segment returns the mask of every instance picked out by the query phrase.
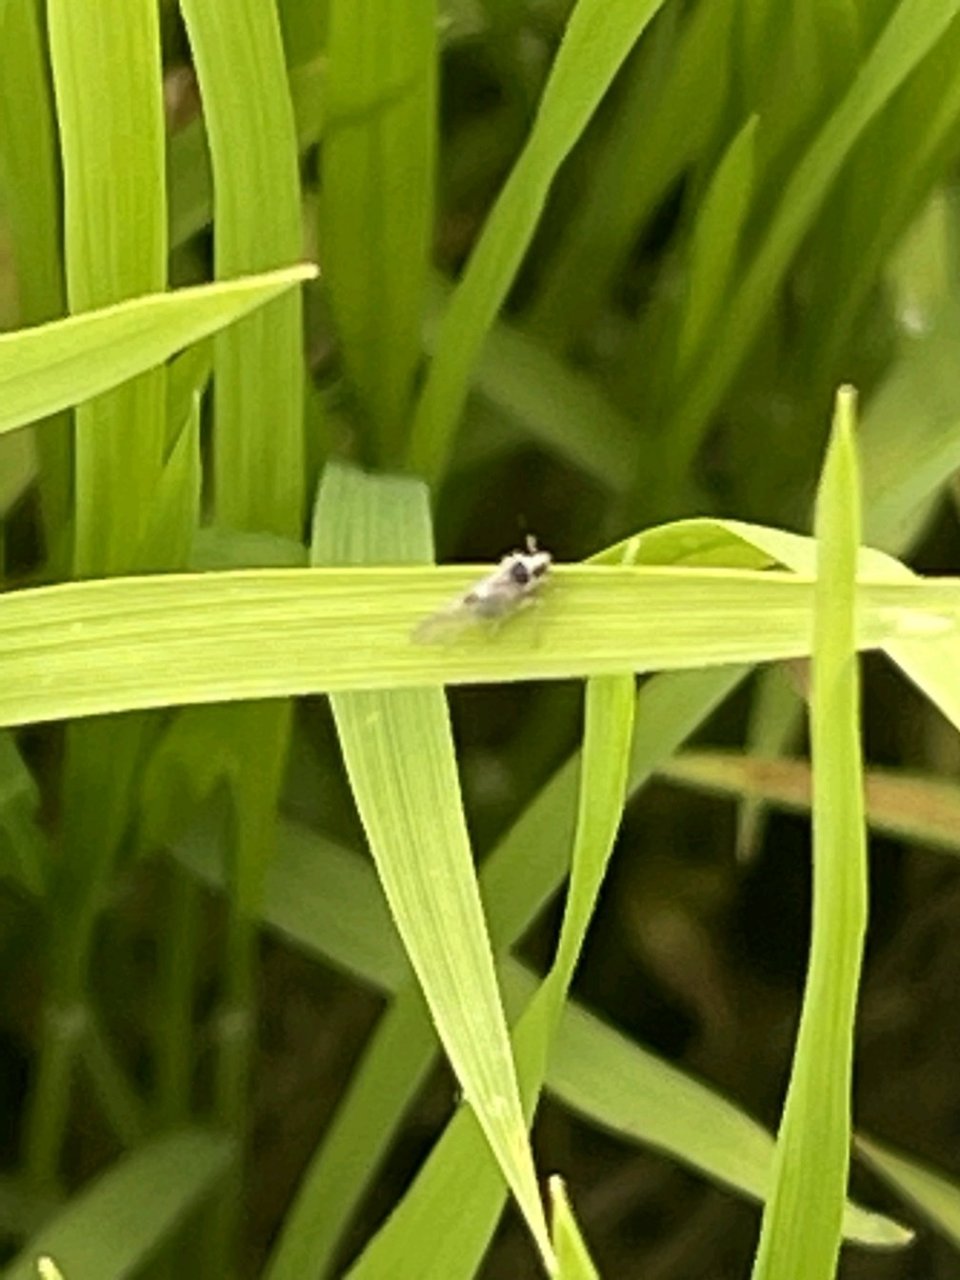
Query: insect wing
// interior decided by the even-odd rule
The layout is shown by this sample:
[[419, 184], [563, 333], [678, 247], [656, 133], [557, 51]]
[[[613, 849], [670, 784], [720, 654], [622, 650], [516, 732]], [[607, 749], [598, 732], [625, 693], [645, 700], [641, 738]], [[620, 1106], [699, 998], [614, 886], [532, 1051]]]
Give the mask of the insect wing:
[[443, 607], [420, 622], [412, 633], [412, 639], [418, 643], [438, 643], [451, 642], [466, 630], [477, 622], [477, 616], [464, 597]]

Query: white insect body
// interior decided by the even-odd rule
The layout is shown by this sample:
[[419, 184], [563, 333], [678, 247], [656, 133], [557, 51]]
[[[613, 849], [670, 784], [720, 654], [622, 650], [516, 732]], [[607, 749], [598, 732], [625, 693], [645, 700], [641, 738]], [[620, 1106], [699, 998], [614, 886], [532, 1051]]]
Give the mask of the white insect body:
[[496, 569], [477, 582], [467, 593], [422, 622], [413, 634], [416, 640], [429, 640], [450, 629], [479, 621], [502, 622], [533, 602], [549, 571], [552, 561], [551, 553], [538, 548], [534, 537], [527, 536], [525, 551], [515, 551], [503, 557]]

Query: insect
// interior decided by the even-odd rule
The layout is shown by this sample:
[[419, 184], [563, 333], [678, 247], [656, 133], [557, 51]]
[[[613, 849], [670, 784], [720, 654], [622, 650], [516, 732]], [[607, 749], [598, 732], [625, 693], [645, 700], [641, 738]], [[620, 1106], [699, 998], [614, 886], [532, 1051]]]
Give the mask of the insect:
[[415, 640], [428, 642], [475, 622], [501, 623], [534, 602], [552, 563], [552, 554], [538, 548], [535, 537], [527, 535], [526, 550], [512, 552], [502, 558], [497, 568], [480, 580], [466, 593], [420, 623], [413, 634]]

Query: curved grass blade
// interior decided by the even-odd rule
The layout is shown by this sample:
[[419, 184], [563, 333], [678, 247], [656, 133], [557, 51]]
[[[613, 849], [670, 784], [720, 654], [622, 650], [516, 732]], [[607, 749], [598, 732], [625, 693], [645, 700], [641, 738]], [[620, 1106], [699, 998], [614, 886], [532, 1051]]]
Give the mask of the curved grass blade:
[[485, 336], [508, 291], [533, 234], [556, 172], [582, 133], [624, 59], [664, 0], [578, 0], [568, 23], [529, 138], [490, 215], [442, 323], [433, 360], [415, 412], [408, 456], [410, 467], [434, 483], [442, 478], [449, 463], [457, 422], [465, 401], [469, 382]]

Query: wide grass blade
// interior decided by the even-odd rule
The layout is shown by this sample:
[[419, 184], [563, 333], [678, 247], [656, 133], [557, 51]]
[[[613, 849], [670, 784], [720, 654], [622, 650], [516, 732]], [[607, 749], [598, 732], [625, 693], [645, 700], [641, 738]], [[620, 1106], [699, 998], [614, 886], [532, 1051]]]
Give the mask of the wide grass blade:
[[[300, 257], [302, 241], [297, 139], [276, 12], [254, 0], [238, 0], [227, 9], [190, 0], [181, 5], [199, 79], [214, 178], [215, 270], [218, 279], [249, 271], [274, 269]], [[267, 530], [300, 538], [303, 513], [303, 365], [301, 351], [301, 298], [298, 290], [277, 299], [216, 340], [216, 387], [214, 477], [217, 520], [231, 527]]]
[[[439, 687], [334, 696], [332, 704], [352, 790], [393, 917], [466, 1100], [518, 1202], [548, 1269], [554, 1262], [530, 1151], [513, 1061], [463, 813], [446, 701]], [[354, 563], [368, 560], [428, 561], [432, 550], [425, 493], [421, 485], [395, 480], [365, 481], [359, 474], [337, 469], [327, 472], [318, 497], [313, 547], [315, 563]]]
[[[16, 269], [20, 325], [35, 325], [62, 315], [65, 309], [65, 287], [63, 276], [59, 161], [50, 74], [41, 21], [42, 4], [37, 0], [0, 6], [0, 183]], [[72, 450], [71, 423], [65, 414], [36, 434], [41, 501], [47, 550], [54, 560], [66, 560], [67, 528], [72, 502]]]
[[[48, 26], [64, 175], [64, 224], [68, 301], [73, 313], [106, 306], [165, 289], [167, 247], [159, 20], [153, 0], [101, 0], [94, 21], [90, 5], [70, 0], [51, 0], [48, 6]], [[75, 566], [78, 574], [115, 573], [132, 567], [131, 549], [139, 546], [162, 465], [166, 371], [156, 366], [79, 408], [75, 420]], [[109, 92], [90, 94], [90, 79], [109, 85]]]
[[[28, 590], [0, 596], [0, 662], [6, 678], [0, 693], [0, 726], [158, 706], [386, 687], [415, 688], [426, 682], [471, 683], [495, 680], [550, 679], [764, 661], [808, 655], [812, 583], [794, 575], [743, 571], [700, 571], [647, 567], [571, 566], [555, 570], [556, 585], [539, 618], [516, 618], [494, 636], [482, 632], [443, 646], [414, 643], [410, 636], [420, 622], [472, 580], [459, 569], [261, 570], [95, 581]], [[960, 583], [950, 578], [859, 584], [857, 644], [862, 648], [893, 647], [935, 652], [960, 623]], [[270, 665], [261, 661], [265, 646], [273, 656]]]
[[766, 1206], [752, 1275], [758, 1280], [833, 1280], [839, 1252], [850, 1152], [853, 1031], [867, 913], [867, 863], [859, 716], [859, 676], [855, 645], [856, 573], [860, 528], [859, 480], [853, 436], [854, 402], [852, 390], [839, 392], [835, 422], [817, 502], [818, 574], [814, 614], [811, 727], [814, 780], [814, 892], [809, 966], [793, 1066], [778, 1137], [771, 1194]]
[[[570, 566], [556, 570], [556, 588], [540, 619], [518, 618], [493, 637], [481, 631], [445, 646], [412, 643], [413, 628], [470, 581], [460, 569], [259, 570], [86, 582], [8, 593], [0, 599], [0, 661], [9, 680], [0, 692], [0, 725], [146, 707], [379, 687], [414, 687], [430, 679], [447, 683], [552, 678], [762, 661], [808, 655], [812, 584], [797, 576], [772, 572], [675, 570], [647, 567]], [[910, 579], [894, 583], [860, 583], [857, 646], [872, 648], [910, 643], [919, 651], [954, 633], [960, 617], [960, 585], [954, 579]], [[259, 659], [266, 644], [276, 659], [268, 668]]]
[[[159, 14], [153, 0], [103, 0], [93, 5], [50, 0], [47, 11], [50, 62], [56, 101], [64, 187], [64, 250], [68, 305], [73, 312], [108, 306], [166, 288], [166, 220]], [[66, 1131], [73, 1062], [87, 1021], [88, 967], [98, 913], [130, 814], [133, 784], [144, 740], [142, 720], [127, 717], [105, 732], [103, 723], [69, 726], [62, 775], [60, 852], [51, 881], [50, 906], [56, 925], [56, 946], [49, 948], [45, 1011], [24, 1139], [28, 1176], [35, 1191], [53, 1186]], [[166, 369], [156, 365], [79, 406], [75, 414], [72, 569], [78, 576], [118, 574], [136, 568], [163, 464], [166, 402]], [[108, 87], [104, 92], [90, 93], [91, 83]], [[121, 1091], [108, 1090], [111, 1102]]]

